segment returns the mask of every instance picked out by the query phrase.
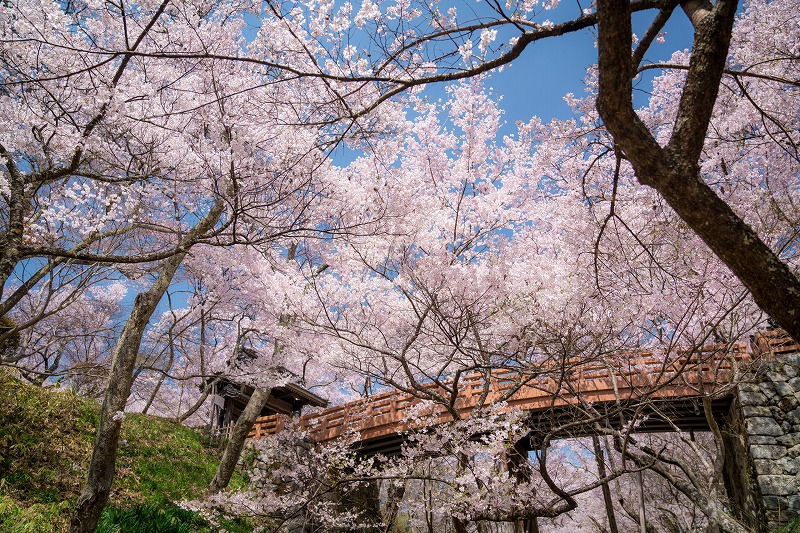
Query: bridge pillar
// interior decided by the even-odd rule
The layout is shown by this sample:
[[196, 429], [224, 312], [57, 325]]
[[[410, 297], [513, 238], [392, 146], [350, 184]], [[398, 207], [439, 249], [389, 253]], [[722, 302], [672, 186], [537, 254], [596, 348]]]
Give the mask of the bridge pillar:
[[747, 524], [759, 531], [771, 531], [800, 515], [800, 352], [767, 359], [752, 381], [741, 383], [729, 414], [729, 432], [726, 443], [726, 484], [734, 509]]
[[[377, 481], [374, 480], [366, 482], [361, 482], [357, 488], [347, 487], [343, 491], [338, 494], [338, 506], [343, 511], [360, 511], [365, 521], [376, 525], [369, 527], [358, 528], [358, 531], [367, 533], [383, 531], [381, 527], [376, 524], [382, 523], [382, 518], [380, 510], [380, 488]], [[348, 528], [341, 528], [334, 530], [340, 532], [355, 531]], [[335, 531], [328, 528], [327, 531]]]
[[[530, 438], [523, 438], [515, 443], [509, 451], [506, 461], [508, 470], [521, 482], [525, 482], [530, 480], [531, 472], [528, 463], [528, 454], [532, 450]], [[538, 520], [535, 516], [530, 518], [517, 520], [513, 523], [513, 533], [539, 533]]]

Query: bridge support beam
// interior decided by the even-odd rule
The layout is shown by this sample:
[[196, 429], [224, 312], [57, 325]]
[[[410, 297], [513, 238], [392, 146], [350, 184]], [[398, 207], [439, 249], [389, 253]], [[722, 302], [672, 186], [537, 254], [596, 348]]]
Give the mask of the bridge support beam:
[[[508, 470], [521, 482], [528, 481], [531, 475], [530, 468], [528, 464], [528, 455], [531, 450], [531, 445], [529, 437], [518, 441], [511, 449], [506, 461]], [[536, 517], [518, 520], [513, 523], [513, 529], [514, 533], [539, 533], [538, 520]]]
[[[375, 524], [380, 524], [382, 520], [380, 508], [380, 489], [378, 481], [374, 480], [362, 483], [354, 489], [348, 488], [344, 493], [339, 495], [339, 506], [342, 511], [348, 511], [357, 510], [363, 513], [363, 517], [367, 522]], [[358, 530], [367, 533], [371, 532], [376, 533], [382, 531], [381, 527], [375, 526], [371, 528], [362, 528]], [[339, 530], [343, 533], [351, 530], [343, 528]]]
[[800, 515], [800, 352], [769, 359], [751, 381], [740, 384], [729, 415], [729, 431], [726, 440], [726, 487], [735, 512], [753, 529], [759, 531], [772, 531]]

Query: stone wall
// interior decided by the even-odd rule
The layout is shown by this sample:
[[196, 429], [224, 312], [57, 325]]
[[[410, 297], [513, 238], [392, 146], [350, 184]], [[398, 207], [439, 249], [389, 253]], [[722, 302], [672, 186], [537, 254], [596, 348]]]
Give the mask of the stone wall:
[[[737, 401], [740, 420], [744, 430], [744, 443], [749, 450], [749, 468], [753, 483], [749, 483], [758, 494], [761, 504], [757, 512], [767, 523], [759, 525], [762, 530], [770, 531], [796, 517], [800, 516], [800, 352], [768, 359], [757, 373], [753, 381], [740, 384]], [[742, 487], [747, 493], [748, 487]]]

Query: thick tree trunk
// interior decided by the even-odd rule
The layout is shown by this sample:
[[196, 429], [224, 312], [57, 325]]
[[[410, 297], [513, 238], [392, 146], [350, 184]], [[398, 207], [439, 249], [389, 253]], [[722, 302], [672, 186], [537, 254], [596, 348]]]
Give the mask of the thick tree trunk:
[[227, 487], [234, 471], [249, 433], [252, 429], [264, 406], [271, 392], [271, 388], [256, 388], [247, 405], [234, 426], [231, 436], [227, 444], [215, 475], [209, 486], [209, 494], [216, 494]]
[[713, 8], [713, 6], [709, 0], [686, 0], [681, 3], [681, 7], [687, 16], [691, 21], [693, 25], [696, 29], [706, 16], [710, 15]]
[[6, 159], [5, 165], [9, 176], [8, 184], [9, 192], [8, 209], [6, 227], [6, 232], [0, 235], [0, 300], [2, 298], [7, 280], [11, 275], [20, 259], [20, 254], [24, 233], [24, 220], [26, 209], [29, 205], [31, 200], [31, 195], [26, 195], [25, 176], [17, 167], [12, 156], [0, 144], [0, 155]]
[[133, 371], [144, 331], [161, 298], [170, 284], [177, 269], [186, 253], [174, 256], [165, 262], [157, 280], [147, 292], [138, 294], [134, 302], [133, 308], [119, 339], [113, 355], [108, 384], [101, 412], [100, 422], [96, 436], [87, 479], [72, 516], [70, 526], [70, 533], [89, 533], [94, 531], [107, 500], [115, 473], [115, 464], [124, 413], [133, 380]]
[[631, 163], [640, 182], [655, 189], [687, 224], [730, 269], [751, 293], [756, 303], [796, 340], [800, 340], [800, 280], [739, 216], [704, 181], [699, 170], [699, 160], [725, 65], [737, 4], [735, 0], [718, 0], [710, 11], [704, 2], [685, 2], [684, 9], [697, 26], [690, 65], [671, 139], [666, 147], [660, 147], [632, 107], [631, 22], [630, 3], [626, 0], [598, 0], [599, 89], [597, 108], [616, 145]]
[[393, 528], [399, 510], [399, 506], [403, 499], [406, 488], [405, 482], [397, 486], [394, 481], [390, 479], [387, 491], [387, 500], [382, 515], [385, 526], [384, 533], [389, 533]]
[[184, 250], [168, 258], [162, 263], [157, 279], [148, 291], [139, 294], [135, 299], [132, 310], [115, 347], [100, 419], [86, 481], [71, 518], [70, 533], [89, 533], [94, 532], [108, 498], [115, 473], [115, 464], [125, 407], [130, 393], [135, 365], [143, 334], [151, 316], [172, 281], [188, 250], [204, 234], [212, 229], [223, 213], [225, 204], [221, 198], [217, 198], [211, 209], [181, 241], [178, 249]]

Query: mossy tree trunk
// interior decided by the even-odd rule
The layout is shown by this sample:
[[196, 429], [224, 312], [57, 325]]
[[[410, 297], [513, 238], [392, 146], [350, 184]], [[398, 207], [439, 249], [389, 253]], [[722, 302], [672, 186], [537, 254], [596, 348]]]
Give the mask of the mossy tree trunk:
[[175, 254], [162, 262], [158, 275], [150, 289], [136, 296], [133, 307], [114, 350], [107, 389], [105, 394], [87, 478], [71, 518], [70, 533], [89, 533], [94, 532], [104, 507], [107, 502], [115, 473], [115, 467], [124, 413], [134, 377], [134, 369], [143, 335], [149, 320], [173, 279], [188, 251], [204, 234], [214, 227], [224, 211], [225, 202], [218, 197], [211, 209], [177, 245]]
[[231, 436], [226, 446], [221, 460], [215, 475], [209, 486], [209, 493], [213, 495], [218, 493], [227, 487], [237, 464], [247, 438], [262, 410], [271, 392], [271, 388], [256, 388], [249, 400], [244, 410], [234, 426]]

